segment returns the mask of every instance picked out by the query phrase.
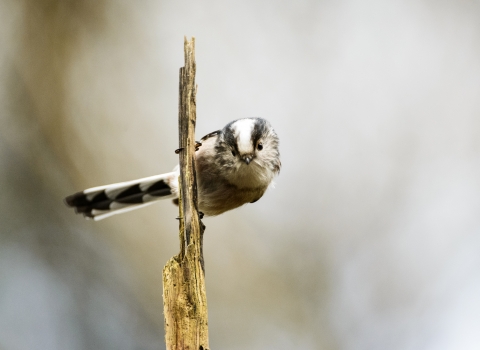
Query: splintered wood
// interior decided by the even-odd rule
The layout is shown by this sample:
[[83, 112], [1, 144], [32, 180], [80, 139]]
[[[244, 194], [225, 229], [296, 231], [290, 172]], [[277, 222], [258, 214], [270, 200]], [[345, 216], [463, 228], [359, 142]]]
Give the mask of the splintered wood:
[[180, 253], [169, 260], [163, 270], [163, 286], [166, 344], [168, 350], [208, 350], [208, 326], [206, 294], [204, 276], [203, 253], [203, 236], [204, 226], [201, 222], [197, 207], [197, 190], [194, 158], [195, 154], [196, 96], [195, 74], [196, 70], [195, 57], [195, 38], [189, 41], [185, 38], [184, 46], [185, 56], [185, 66], [180, 69], [179, 126], [179, 138], [180, 142], [179, 155], [180, 160], [179, 197], [180, 227], [179, 231], [180, 247]]

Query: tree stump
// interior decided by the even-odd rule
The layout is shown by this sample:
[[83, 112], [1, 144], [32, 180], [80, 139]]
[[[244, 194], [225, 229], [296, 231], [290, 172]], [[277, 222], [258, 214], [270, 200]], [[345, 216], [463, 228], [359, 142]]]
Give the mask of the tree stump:
[[195, 38], [190, 41], [184, 38], [185, 66], [180, 69], [179, 126], [179, 163], [180, 167], [179, 188], [179, 224], [180, 253], [169, 260], [163, 270], [163, 287], [166, 345], [168, 350], [205, 350], [209, 349], [208, 340], [208, 325], [206, 293], [204, 275], [203, 252], [203, 234], [205, 227], [201, 221], [197, 207], [197, 191], [195, 165], [196, 86], [195, 81], [196, 64], [194, 55], [195, 51]]

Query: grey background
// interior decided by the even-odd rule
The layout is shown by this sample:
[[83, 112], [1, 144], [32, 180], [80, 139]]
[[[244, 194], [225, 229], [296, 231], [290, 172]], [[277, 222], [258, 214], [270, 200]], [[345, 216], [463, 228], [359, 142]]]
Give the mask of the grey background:
[[63, 206], [62, 198], [84, 188], [170, 171], [176, 165], [178, 68], [183, 64], [183, 35], [197, 37], [198, 137], [220, 128], [233, 119], [258, 115], [270, 120], [280, 137], [283, 168], [274, 188], [255, 204], [206, 220], [205, 254], [211, 349], [480, 349], [480, 137], [480, 3], [476, 1], [241, 1], [0, 0], [0, 349], [160, 349], [164, 348], [161, 273], [164, 263], [178, 251], [176, 209], [169, 201], [97, 223], [83, 220]]

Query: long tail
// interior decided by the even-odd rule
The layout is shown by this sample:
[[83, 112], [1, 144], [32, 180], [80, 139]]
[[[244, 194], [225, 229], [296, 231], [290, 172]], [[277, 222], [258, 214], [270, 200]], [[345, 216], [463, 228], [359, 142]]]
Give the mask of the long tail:
[[131, 181], [113, 184], [91, 188], [71, 195], [65, 198], [66, 205], [74, 208], [77, 214], [83, 214], [87, 219], [100, 220], [113, 215], [122, 213], [143, 207], [162, 199], [173, 198], [177, 198], [178, 194], [178, 172], [172, 172], [170, 173], [162, 174]]

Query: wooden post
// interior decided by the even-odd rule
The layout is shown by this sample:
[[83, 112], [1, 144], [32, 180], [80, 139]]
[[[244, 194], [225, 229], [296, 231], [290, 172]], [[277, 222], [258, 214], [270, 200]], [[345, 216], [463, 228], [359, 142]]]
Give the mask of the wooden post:
[[200, 219], [197, 208], [197, 190], [194, 158], [195, 154], [196, 94], [195, 76], [196, 68], [194, 53], [195, 47], [195, 39], [188, 41], [185, 37], [184, 41], [185, 59], [185, 66], [180, 69], [179, 126], [179, 135], [180, 145], [179, 154], [180, 158], [179, 197], [180, 227], [179, 231], [180, 245], [180, 253], [169, 260], [163, 270], [163, 288], [166, 343], [167, 350], [209, 350], [208, 339], [208, 326], [206, 293], [204, 279], [203, 256], [203, 232], [205, 228]]

